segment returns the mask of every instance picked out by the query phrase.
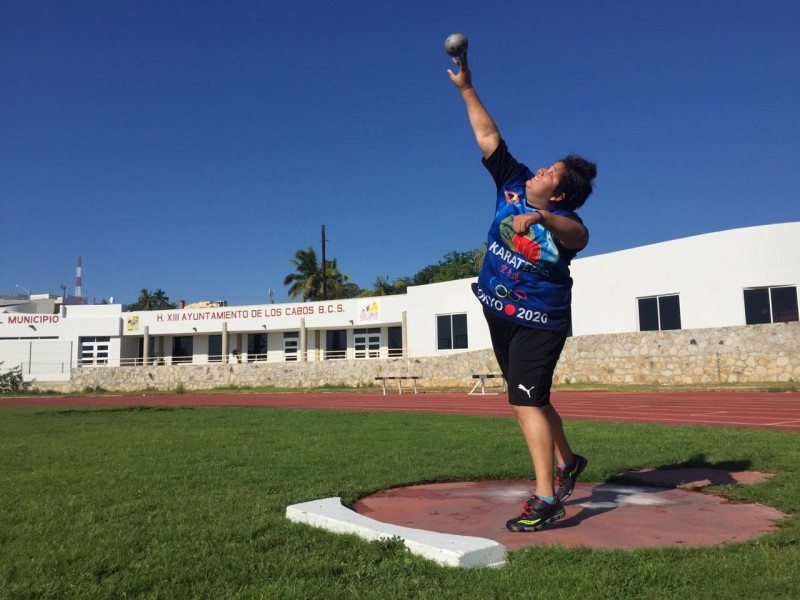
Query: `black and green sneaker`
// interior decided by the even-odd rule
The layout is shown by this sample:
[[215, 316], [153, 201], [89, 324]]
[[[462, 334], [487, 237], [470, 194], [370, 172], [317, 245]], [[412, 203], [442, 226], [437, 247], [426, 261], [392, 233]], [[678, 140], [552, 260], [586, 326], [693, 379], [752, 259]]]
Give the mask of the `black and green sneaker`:
[[574, 487], [578, 478], [584, 470], [588, 463], [585, 457], [575, 454], [572, 464], [565, 467], [557, 469], [555, 480], [556, 495], [561, 502], [565, 501], [573, 493]]
[[562, 503], [557, 497], [552, 505], [544, 501], [535, 495], [526, 501], [523, 507], [523, 511], [520, 516], [508, 521], [506, 526], [509, 530], [517, 532], [533, 532], [539, 530], [549, 523], [556, 521], [563, 517], [566, 513]]

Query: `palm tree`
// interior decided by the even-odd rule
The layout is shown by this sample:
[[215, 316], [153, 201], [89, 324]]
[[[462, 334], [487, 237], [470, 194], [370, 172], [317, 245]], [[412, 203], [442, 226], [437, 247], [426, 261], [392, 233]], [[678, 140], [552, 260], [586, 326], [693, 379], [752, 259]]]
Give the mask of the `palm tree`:
[[323, 298], [320, 294], [320, 300], [346, 298], [351, 293], [348, 275], [339, 272], [336, 258], [326, 262], [326, 267], [325, 274], [327, 293], [327, 298]]
[[143, 288], [140, 293], [138, 302], [141, 303], [143, 310], [152, 310], [155, 306], [155, 299], [148, 289]]
[[408, 279], [403, 277], [395, 279], [392, 283], [393, 294], [406, 294], [409, 283]]
[[284, 280], [284, 285], [290, 285], [288, 292], [291, 299], [296, 299], [299, 295], [303, 301], [312, 301], [321, 299], [322, 279], [321, 270], [316, 253], [310, 245], [307, 250], [298, 250], [294, 258], [290, 261], [295, 267], [295, 272], [286, 276]]
[[342, 287], [342, 294], [340, 297], [345, 299], [352, 298], [356, 298], [361, 296], [363, 291], [357, 284], [350, 282], [346, 282]]
[[395, 289], [393, 284], [389, 282], [388, 277], [378, 276], [376, 279], [374, 286], [374, 295], [379, 296], [383, 296], [395, 294]]
[[349, 297], [354, 297], [358, 292], [353, 290], [353, 284], [348, 283], [350, 277], [339, 271], [336, 259], [325, 260], [325, 278], [327, 290], [327, 298], [323, 298], [323, 275], [321, 265], [313, 248], [309, 247], [305, 250], [298, 250], [291, 262], [295, 267], [295, 272], [285, 276], [284, 285], [290, 286], [288, 292], [291, 299], [299, 297], [304, 301], [316, 301]]
[[153, 305], [153, 309], [159, 310], [162, 309], [175, 309], [177, 304], [170, 302], [169, 298], [163, 290], [157, 289], [152, 295]]
[[142, 288], [136, 302], [128, 306], [129, 310], [152, 310], [154, 301], [153, 297], [150, 292], [146, 288]]
[[159, 289], [152, 293], [144, 287], [140, 292], [138, 299], [127, 307], [128, 311], [144, 311], [170, 309], [176, 308], [176, 304], [169, 301], [169, 298], [163, 290]]

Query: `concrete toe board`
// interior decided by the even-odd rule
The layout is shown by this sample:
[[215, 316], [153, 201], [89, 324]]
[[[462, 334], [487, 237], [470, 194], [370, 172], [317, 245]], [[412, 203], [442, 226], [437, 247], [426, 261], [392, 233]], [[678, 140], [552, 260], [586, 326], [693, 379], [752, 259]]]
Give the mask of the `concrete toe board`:
[[736, 504], [714, 495], [689, 490], [641, 485], [577, 483], [573, 496], [566, 501], [567, 516], [536, 533], [512, 533], [505, 528], [506, 521], [520, 514], [523, 502], [531, 495], [534, 483], [528, 480], [504, 480], [426, 484], [391, 489], [362, 498], [355, 505], [356, 511], [378, 521], [412, 528], [495, 540], [510, 550], [539, 545], [555, 545], [628, 550], [643, 547], [685, 546], [694, 547], [744, 541], [775, 530], [777, 521], [787, 516], [776, 509], [758, 504]]
[[506, 558], [506, 548], [494, 540], [414, 528], [378, 521], [342, 506], [340, 497], [331, 497], [289, 506], [286, 510], [286, 516], [289, 520], [314, 526], [338, 533], [353, 534], [370, 541], [394, 538], [400, 538], [411, 552], [445, 565], [465, 568], [476, 567], [498, 567], [504, 565]]

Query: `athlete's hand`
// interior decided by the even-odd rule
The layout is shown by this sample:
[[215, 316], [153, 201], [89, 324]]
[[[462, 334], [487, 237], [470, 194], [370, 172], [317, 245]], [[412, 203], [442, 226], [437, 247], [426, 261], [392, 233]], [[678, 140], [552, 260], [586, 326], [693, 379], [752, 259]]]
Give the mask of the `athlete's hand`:
[[532, 212], [516, 215], [514, 218], [512, 227], [514, 232], [521, 235], [527, 233], [531, 226], [542, 223], [542, 212]]
[[459, 90], [463, 90], [472, 88], [471, 73], [468, 66], [467, 55], [466, 53], [458, 57], [453, 57], [452, 60], [459, 68], [458, 72], [456, 73], [449, 69], [447, 71], [452, 81]]

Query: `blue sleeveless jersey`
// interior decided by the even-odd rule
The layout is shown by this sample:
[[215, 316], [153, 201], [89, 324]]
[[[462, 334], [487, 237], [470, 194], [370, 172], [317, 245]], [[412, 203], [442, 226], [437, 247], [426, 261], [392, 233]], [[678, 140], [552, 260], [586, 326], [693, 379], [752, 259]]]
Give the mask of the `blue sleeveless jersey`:
[[[528, 167], [516, 161], [507, 150], [506, 143], [502, 141], [494, 153], [482, 162], [495, 180], [498, 189], [495, 217], [488, 234], [487, 250], [477, 284], [473, 284], [473, 291], [486, 309], [498, 316], [525, 327], [562, 331], [570, 330], [571, 280], [569, 266], [577, 251], [564, 248], [542, 225], [533, 225], [525, 236], [513, 233], [513, 219], [516, 215], [537, 211], [526, 204], [525, 183], [534, 175]], [[571, 211], [555, 209], [548, 212], [571, 218], [582, 223], [578, 215]]]

